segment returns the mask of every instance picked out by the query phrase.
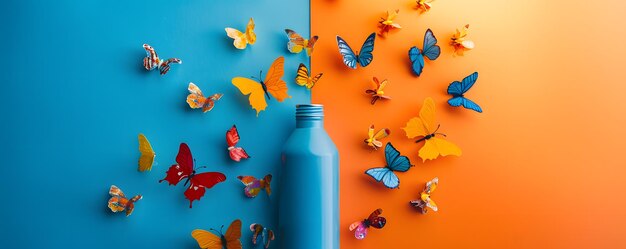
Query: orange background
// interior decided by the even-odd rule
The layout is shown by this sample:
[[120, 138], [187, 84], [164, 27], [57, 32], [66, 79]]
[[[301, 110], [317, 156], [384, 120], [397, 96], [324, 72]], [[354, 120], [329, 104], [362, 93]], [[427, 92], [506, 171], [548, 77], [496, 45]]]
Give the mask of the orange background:
[[[430, 12], [420, 15], [412, 8], [414, 0], [312, 0], [312, 33], [321, 37], [312, 60], [312, 73], [323, 72], [324, 76], [313, 92], [313, 101], [326, 105], [326, 128], [338, 146], [341, 157], [341, 248], [625, 248], [626, 214], [626, 160], [624, 153], [626, 137], [625, 78], [626, 4], [622, 1], [538, 1], [445, 0], [435, 1]], [[419, 146], [406, 137], [401, 129], [410, 118], [417, 115], [424, 99], [429, 96], [435, 99], [441, 131], [464, 150], [462, 157], [446, 157], [424, 163], [417, 156]], [[382, 151], [372, 152], [362, 143], [370, 124], [393, 129], [389, 140], [403, 153], [410, 157], [415, 167], [405, 173], [399, 173], [401, 189], [389, 190], [363, 174], [367, 168], [385, 165]], [[341, 35], [354, 49], [358, 49], [368, 34], [377, 30], [376, 25], [385, 10], [401, 9], [397, 21], [403, 28], [383, 39], [377, 36], [373, 64], [353, 71], [342, 64], [334, 36]], [[432, 28], [442, 48], [442, 56], [435, 61], [427, 61], [423, 74], [418, 78], [411, 74], [407, 53], [410, 46], [421, 47], [426, 28]], [[483, 106], [484, 114], [447, 106], [446, 88], [450, 82], [461, 79], [475, 71], [480, 72], [477, 83], [467, 96]], [[384, 229], [371, 231], [365, 241], [357, 241], [347, 229], [350, 223], [364, 218], [378, 206], [389, 221]], [[408, 206], [408, 201], [417, 198], [425, 183], [437, 175], [441, 184], [433, 196], [441, 210], [423, 215]], [[454, 57], [448, 42], [454, 30], [470, 23], [470, 37], [478, 46], [463, 57]], [[372, 76], [390, 79], [386, 92], [394, 99], [371, 106], [365, 93]]]

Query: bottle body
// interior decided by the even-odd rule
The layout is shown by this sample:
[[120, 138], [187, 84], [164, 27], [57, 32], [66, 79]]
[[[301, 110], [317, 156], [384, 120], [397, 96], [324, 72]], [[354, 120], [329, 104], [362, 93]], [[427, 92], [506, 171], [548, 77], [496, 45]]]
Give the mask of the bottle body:
[[[323, 115], [320, 105], [299, 105], [296, 116], [296, 128], [285, 144], [282, 154], [280, 203], [279, 204], [279, 232], [282, 249], [339, 249], [339, 157], [336, 147], [324, 129], [322, 117], [315, 115]], [[309, 111], [316, 111], [318, 108], [320, 113], [305, 113]]]

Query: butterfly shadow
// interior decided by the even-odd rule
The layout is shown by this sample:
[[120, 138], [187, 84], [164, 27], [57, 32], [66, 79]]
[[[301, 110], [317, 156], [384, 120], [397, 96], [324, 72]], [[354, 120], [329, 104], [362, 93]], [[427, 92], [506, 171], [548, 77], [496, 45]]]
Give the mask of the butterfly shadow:
[[[380, 193], [383, 193], [387, 191], [394, 190], [387, 187], [382, 182], [378, 182], [375, 180], [370, 176], [366, 174], [363, 174], [363, 176], [361, 178], [363, 182], [370, 186], [371, 186], [371, 188]], [[400, 185], [399, 187], [396, 189], [400, 189]]]

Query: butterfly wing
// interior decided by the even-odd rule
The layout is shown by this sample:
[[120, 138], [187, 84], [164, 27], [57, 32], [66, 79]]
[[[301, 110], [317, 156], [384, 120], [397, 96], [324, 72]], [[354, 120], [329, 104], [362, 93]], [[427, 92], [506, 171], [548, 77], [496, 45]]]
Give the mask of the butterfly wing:
[[273, 231], [269, 229], [265, 228], [264, 231], [266, 231], [267, 234], [263, 236], [264, 244], [264, 248], [269, 248], [270, 244], [271, 241], [275, 239], [275, 236]]
[[242, 244], [240, 240], [241, 236], [241, 230], [242, 224], [241, 220], [237, 219], [232, 222], [226, 231], [224, 235], [224, 239], [226, 242], [226, 249], [242, 249]]
[[343, 63], [350, 68], [355, 69], [358, 67], [356, 66], [357, 60], [357, 56], [344, 39], [343, 40], [340, 36], [336, 36], [337, 40], [339, 51], [342, 56], [343, 60]]
[[177, 154], [176, 160], [177, 164], [173, 165], [167, 170], [165, 178], [158, 182], [167, 181], [171, 185], [175, 185], [183, 179], [188, 177], [192, 174], [193, 170], [193, 158], [189, 148], [186, 143], [181, 143], [179, 149], [178, 156]]
[[424, 59], [419, 48], [418, 48], [414, 46], [410, 48], [409, 53], [409, 59], [410, 57], [412, 71], [418, 76], [420, 76], [423, 70], [424, 64]]
[[285, 29], [285, 31], [289, 39], [288, 46], [288, 50], [292, 53], [299, 53], [304, 49], [305, 45], [305, 39], [298, 34], [294, 31], [290, 29]]
[[261, 183], [259, 180], [252, 176], [238, 176], [237, 178], [246, 186], [244, 189], [244, 193], [247, 197], [251, 198], [255, 197], [260, 193], [261, 189]]
[[438, 179], [436, 176], [435, 178], [427, 183], [425, 188], [421, 195], [421, 198], [424, 203], [435, 212], [439, 210], [435, 202], [430, 198], [431, 194], [436, 188], [438, 184]]
[[235, 147], [238, 142], [239, 142], [240, 138], [238, 131], [235, 125], [233, 125], [226, 133], [226, 139], [230, 156], [232, 160], [239, 162], [242, 158], [246, 159], [250, 157], [244, 149], [240, 147]]
[[351, 224], [349, 228], [350, 231], [354, 231], [355, 235], [355, 239], [356, 238], [360, 240], [365, 238], [367, 234], [367, 228], [363, 222], [362, 221], [358, 221]]
[[454, 96], [447, 102], [452, 106], [457, 107], [463, 105], [465, 108], [473, 110], [478, 112], [482, 112], [482, 108], [474, 102], [464, 97], [463, 94], [467, 92], [474, 85], [476, 81], [478, 76], [478, 72], [475, 72], [470, 75], [466, 77], [460, 82], [456, 81], [450, 84], [447, 91], [450, 95]]
[[181, 60], [177, 58], [171, 58], [165, 61], [164, 61], [158, 65], [158, 68], [160, 72], [160, 75], [163, 75], [167, 73], [170, 69], [170, 64], [182, 64], [182, 60]]
[[306, 48], [307, 52], [307, 55], [310, 56], [313, 52], [315, 43], [317, 42], [318, 38], [318, 36], [313, 36], [308, 40]]
[[139, 150], [141, 154], [138, 162], [139, 170], [139, 171], [143, 172], [144, 171], [148, 171], [152, 168], [155, 156], [155, 153], [145, 135], [141, 134], [138, 135], [139, 145]]
[[280, 56], [273, 62], [269, 69], [264, 82], [266, 86], [268, 92], [280, 102], [281, 102], [286, 98], [292, 98], [288, 94], [288, 89], [285, 81], [281, 79], [284, 74], [284, 57]]
[[409, 120], [404, 128], [407, 137], [412, 138], [419, 136], [426, 136], [430, 134], [432, 129], [434, 126], [434, 120], [435, 112], [434, 101], [430, 98], [426, 98], [422, 107], [420, 110], [419, 117], [416, 117]]
[[312, 86], [312, 84], [310, 84], [309, 69], [302, 63], [301, 62], [298, 68], [296, 78], [295, 80], [297, 84], [301, 86], [305, 86], [310, 89]]
[[371, 33], [366, 39], [363, 45], [362, 46], [358, 56], [358, 61], [361, 66], [364, 67], [368, 66], [372, 61], [373, 59], [373, 55], [372, 53], [374, 49], [374, 45], [376, 36], [376, 33]]
[[232, 83], [239, 89], [241, 93], [245, 95], [249, 95], [249, 102], [252, 108], [256, 110], [258, 116], [259, 112], [265, 110], [267, 106], [267, 103], [265, 99], [265, 94], [263, 88], [261, 84], [253, 80], [247, 78], [241, 77], [236, 77], [232, 79]]
[[254, 32], [255, 24], [253, 20], [253, 18], [250, 18], [246, 28], [246, 32], [245, 35], [247, 43], [251, 45], [255, 44], [256, 40], [256, 33]]
[[262, 234], [263, 230], [263, 226], [259, 224], [255, 223], [253, 223], [250, 225], [250, 229], [252, 232], [252, 242], [255, 246], [256, 245], [258, 237], [263, 235]]
[[113, 184], [110, 188], [109, 193], [111, 197], [108, 201], [108, 206], [112, 212], [119, 212], [125, 210], [126, 206], [127, 206], [128, 200], [125, 196], [121, 189], [114, 185]]
[[198, 108], [202, 108], [205, 104], [207, 99], [204, 96], [202, 92], [199, 87], [198, 87], [192, 82], [190, 82], [188, 86], [188, 90], [190, 93], [187, 97], [186, 101], [190, 107], [195, 109]]
[[192, 208], [192, 204], [194, 200], [199, 200], [205, 193], [207, 188], [211, 188], [215, 185], [226, 180], [226, 176], [219, 172], [205, 172], [207, 173], [202, 173], [194, 175], [190, 180], [191, 184], [184, 193], [185, 197], [190, 201], [190, 208]]
[[423, 159], [423, 161], [436, 159], [439, 155], [444, 156], [452, 155], [459, 156], [463, 153], [460, 148], [454, 144], [441, 138], [433, 137], [425, 141], [424, 147], [420, 148], [419, 153], [418, 152], [419, 157]]
[[248, 42], [244, 33], [236, 29], [227, 27], [225, 30], [227, 34], [227, 36], [233, 39], [234, 39], [233, 44], [237, 49], [245, 49], [246, 47]]
[[409, 170], [412, 165], [411, 164], [409, 159], [405, 156], [401, 156], [399, 151], [390, 143], [387, 143], [386, 147], [385, 148], [385, 154], [387, 163], [387, 167], [394, 171], [405, 172]]
[[154, 48], [147, 44], [143, 44], [143, 47], [147, 54], [143, 61], [144, 67], [145, 69], [150, 71], [155, 69], [159, 65], [160, 61], [157, 54], [154, 49]]
[[205, 101], [205, 103], [202, 109], [204, 113], [205, 113], [212, 110], [214, 106], [216, 101], [220, 99], [224, 95], [219, 93], [218, 93], [212, 95], [208, 98]]
[[437, 40], [433, 33], [430, 29], [427, 29], [427, 30], [424, 37], [424, 42], [422, 54], [427, 57], [431, 60], [436, 60], [439, 56], [441, 52], [440, 46], [436, 45], [437, 41]]
[[207, 249], [221, 249], [223, 248], [222, 243], [222, 241], [220, 237], [208, 231], [200, 229], [196, 229], [191, 232], [192, 237], [196, 240], [200, 248]]
[[397, 176], [393, 173], [391, 169], [387, 167], [380, 167], [378, 168], [374, 168], [368, 169], [365, 173], [375, 179], [376, 181], [381, 182], [388, 188], [389, 188], [393, 189], [398, 187], [399, 185], [399, 180]]
[[382, 209], [379, 208], [372, 212], [368, 218], [370, 225], [371, 226], [375, 228], [379, 229], [383, 228], [386, 224], [386, 220], [385, 218], [380, 216], [382, 213]]

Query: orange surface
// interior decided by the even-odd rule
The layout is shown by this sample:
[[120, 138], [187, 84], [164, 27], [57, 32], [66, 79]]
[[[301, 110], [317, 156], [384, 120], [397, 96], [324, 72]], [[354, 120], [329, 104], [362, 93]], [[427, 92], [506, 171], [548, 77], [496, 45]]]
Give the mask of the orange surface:
[[[431, 12], [421, 15], [411, 8], [413, 0], [312, 0], [312, 33], [320, 36], [312, 62], [312, 73], [324, 72], [324, 76], [313, 90], [313, 102], [326, 104], [326, 128], [338, 146], [341, 157], [341, 248], [626, 248], [626, 178], [626, 128], [625, 74], [626, 3], [622, 1], [539, 1], [435, 0]], [[407, 138], [401, 129], [410, 118], [417, 115], [424, 98], [432, 96], [437, 104], [437, 118], [448, 138], [463, 149], [462, 157], [448, 157], [422, 163], [416, 154], [420, 147]], [[372, 152], [362, 143], [370, 124], [393, 129], [389, 140], [404, 154], [408, 155], [416, 166], [406, 173], [400, 173], [401, 189], [387, 190], [362, 173], [368, 168], [385, 164], [382, 151]], [[397, 21], [403, 28], [384, 39], [377, 38], [374, 61], [369, 67], [352, 70], [343, 65], [336, 47], [335, 35], [340, 34], [354, 49], [358, 49], [368, 34], [376, 30], [377, 21], [390, 9], [401, 9]], [[474, 71], [480, 72], [478, 82], [467, 96], [483, 106], [484, 114], [447, 107], [445, 90], [450, 82], [461, 79]], [[434, 62], [427, 61], [421, 78], [414, 77], [410, 72], [407, 51], [414, 44], [421, 48], [424, 32], [431, 27], [442, 46], [442, 56]], [[365, 241], [357, 241], [348, 230], [349, 223], [362, 219], [379, 206], [389, 222], [384, 229], [371, 231]], [[441, 211], [421, 215], [408, 205], [408, 200], [417, 198], [425, 182], [437, 175], [441, 183], [433, 196]], [[463, 57], [452, 57], [452, 48], [447, 44], [455, 29], [470, 23], [470, 37], [478, 47]], [[365, 92], [372, 76], [391, 80], [385, 92], [394, 99], [371, 106]]]

